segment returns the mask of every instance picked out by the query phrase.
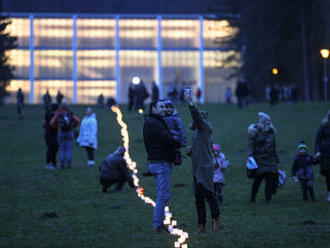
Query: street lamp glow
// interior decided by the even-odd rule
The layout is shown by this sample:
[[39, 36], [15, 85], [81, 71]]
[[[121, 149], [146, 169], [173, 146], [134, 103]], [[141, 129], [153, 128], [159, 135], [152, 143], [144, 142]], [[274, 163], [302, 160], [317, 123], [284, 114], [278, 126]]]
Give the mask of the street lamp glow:
[[277, 68], [272, 68], [272, 73], [273, 75], [277, 75], [279, 71], [278, 70]]
[[327, 49], [322, 49], [321, 48], [320, 53], [323, 59], [327, 59], [329, 56], [329, 50]]
[[132, 82], [134, 85], [138, 85], [140, 82], [140, 78], [138, 77], [133, 77]]

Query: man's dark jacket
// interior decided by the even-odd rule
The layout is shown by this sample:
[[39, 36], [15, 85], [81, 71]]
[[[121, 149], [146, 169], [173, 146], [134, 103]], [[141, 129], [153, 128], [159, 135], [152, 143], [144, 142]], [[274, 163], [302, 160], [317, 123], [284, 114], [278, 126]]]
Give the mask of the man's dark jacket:
[[146, 117], [143, 129], [143, 134], [145, 147], [148, 155], [148, 161], [162, 161], [173, 162], [174, 158], [174, 148], [178, 148], [182, 145], [179, 140], [173, 138], [170, 132], [161, 116], [150, 114]]

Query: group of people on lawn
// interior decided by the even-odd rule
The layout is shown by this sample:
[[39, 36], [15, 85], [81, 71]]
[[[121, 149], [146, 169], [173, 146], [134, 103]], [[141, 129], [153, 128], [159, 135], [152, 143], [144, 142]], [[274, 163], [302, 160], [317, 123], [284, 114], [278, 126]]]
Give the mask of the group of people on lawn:
[[[150, 104], [149, 113], [145, 118], [143, 129], [143, 135], [148, 161], [148, 170], [142, 175], [154, 177], [156, 181], [157, 193], [156, 205], [154, 211], [153, 227], [156, 233], [168, 232], [163, 224], [165, 207], [170, 197], [170, 184], [172, 165], [180, 165], [182, 161], [180, 148], [184, 147], [186, 155], [190, 156], [192, 163], [193, 187], [198, 223], [197, 234], [206, 233], [206, 201], [210, 207], [212, 220], [211, 228], [214, 233], [225, 227], [220, 218], [219, 204], [223, 201], [222, 189], [225, 183], [224, 172], [229, 164], [221, 150], [220, 145], [212, 143], [212, 126], [208, 120], [208, 112], [199, 110], [193, 102], [191, 95], [188, 90], [185, 96], [192, 120], [190, 127], [192, 134], [191, 145], [187, 145], [183, 124], [170, 100], [156, 100]], [[56, 169], [56, 154], [59, 147], [60, 153], [60, 163], [62, 168], [71, 168], [72, 158], [72, 143], [76, 135], [78, 144], [86, 149], [89, 168], [94, 166], [94, 151], [97, 147], [97, 124], [96, 117], [91, 108], [87, 108], [85, 116], [81, 124], [79, 133], [75, 131], [80, 122], [79, 118], [71, 112], [66, 105], [60, 107], [53, 103], [46, 113], [44, 127], [46, 131], [45, 136], [47, 147], [47, 160], [46, 169]], [[261, 183], [265, 179], [265, 196], [266, 202], [270, 202], [277, 189], [279, 175], [278, 168], [279, 160], [277, 155], [275, 138], [276, 130], [273, 125], [270, 116], [260, 111], [258, 117], [258, 123], [248, 126], [248, 157], [253, 158], [258, 167], [253, 172], [253, 180], [250, 199], [254, 203]], [[296, 182], [300, 182], [304, 200], [315, 200], [313, 185], [313, 165], [321, 163], [321, 174], [326, 177], [327, 193], [327, 200], [330, 201], [330, 110], [322, 121], [316, 136], [315, 147], [315, 156], [311, 156], [308, 152], [307, 144], [303, 141], [299, 142], [291, 173], [292, 179]], [[124, 158], [125, 148], [121, 146], [103, 160], [100, 166], [100, 183], [105, 193], [111, 185], [116, 184], [115, 191], [120, 191], [126, 181], [133, 188], [133, 180], [129, 172]]]

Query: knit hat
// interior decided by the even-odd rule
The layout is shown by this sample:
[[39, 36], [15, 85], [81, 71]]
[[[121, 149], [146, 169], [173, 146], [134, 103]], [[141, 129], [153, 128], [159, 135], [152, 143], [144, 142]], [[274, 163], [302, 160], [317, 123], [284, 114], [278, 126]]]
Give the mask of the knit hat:
[[164, 103], [167, 108], [169, 106], [173, 108], [174, 107], [172, 101], [170, 99], [166, 99], [165, 98]]
[[115, 153], [117, 153], [123, 155], [126, 151], [125, 147], [121, 146], [120, 146], [116, 149]]
[[215, 151], [219, 151], [219, 153], [221, 149], [219, 144], [213, 144], [213, 150]]
[[267, 120], [270, 121], [271, 121], [271, 117], [267, 114], [263, 112], [259, 112], [258, 115], [259, 119], [259, 123], [262, 123]]
[[305, 142], [306, 141], [302, 141], [298, 144], [297, 149], [298, 152], [300, 149], [304, 149], [307, 150], [307, 146]]

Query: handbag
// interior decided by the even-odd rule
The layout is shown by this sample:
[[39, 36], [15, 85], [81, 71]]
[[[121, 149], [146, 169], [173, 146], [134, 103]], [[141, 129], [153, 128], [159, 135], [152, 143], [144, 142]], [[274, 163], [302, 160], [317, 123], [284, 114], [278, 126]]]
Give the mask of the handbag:
[[255, 177], [256, 175], [256, 173], [258, 166], [254, 158], [252, 157], [248, 157], [246, 164], [247, 170], [246, 169], [247, 178], [251, 179]]

